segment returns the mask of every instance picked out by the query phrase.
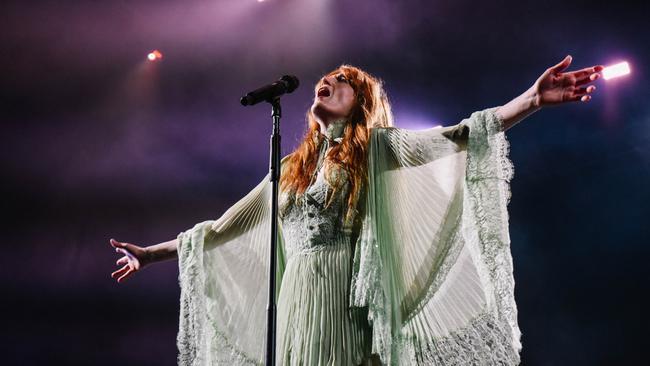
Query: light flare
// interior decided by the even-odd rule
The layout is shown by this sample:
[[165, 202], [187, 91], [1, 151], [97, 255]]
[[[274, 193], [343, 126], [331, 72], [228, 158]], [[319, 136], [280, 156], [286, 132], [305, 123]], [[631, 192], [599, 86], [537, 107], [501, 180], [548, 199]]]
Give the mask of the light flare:
[[162, 53], [158, 50], [153, 50], [147, 55], [147, 59], [152, 62], [161, 60], [163, 57]]
[[618, 77], [630, 74], [630, 68], [628, 62], [622, 62], [606, 67], [602, 71], [603, 79], [607, 80]]

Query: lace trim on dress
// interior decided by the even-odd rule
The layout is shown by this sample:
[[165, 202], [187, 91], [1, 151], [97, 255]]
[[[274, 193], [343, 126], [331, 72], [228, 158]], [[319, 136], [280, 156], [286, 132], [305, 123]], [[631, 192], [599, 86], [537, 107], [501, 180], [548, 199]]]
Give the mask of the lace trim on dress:
[[519, 363], [519, 355], [511, 346], [511, 336], [509, 330], [500, 325], [499, 321], [492, 312], [486, 312], [476, 317], [464, 328], [451, 332], [448, 336], [431, 340], [420, 340], [410, 331], [405, 331], [398, 342], [398, 365], [446, 365], [450, 366], [463, 365], [514, 365]]
[[[507, 206], [511, 196], [509, 183], [514, 175], [513, 165], [508, 156], [510, 148], [503, 129], [503, 121], [494, 113], [497, 108], [492, 108], [479, 113], [485, 113], [485, 124], [470, 126], [469, 140], [467, 189], [475, 217], [477, 235], [473, 238], [478, 240], [494, 287], [494, 295], [499, 319], [503, 324], [507, 324], [511, 331], [513, 346], [517, 352], [521, 350], [520, 339], [521, 335], [517, 322], [517, 309], [514, 297], [514, 284], [513, 269], [508, 228], [508, 217]], [[515, 364], [519, 362], [518, 353]]]
[[233, 345], [223, 333], [215, 329], [214, 331], [213, 338], [210, 343], [213, 350], [210, 354], [216, 355], [219, 359], [212, 360], [211, 364], [222, 365], [232, 365], [245, 366], [247, 365], [262, 366], [264, 363], [253, 359], [247, 356]]
[[[201, 365], [205, 363], [203, 357], [206, 353], [204, 328], [206, 323], [205, 302], [203, 291], [205, 280], [205, 273], [198, 264], [202, 263], [203, 245], [203, 230], [198, 223], [192, 230], [178, 234], [179, 268], [179, 280], [181, 291], [179, 323], [179, 332], [177, 336], [178, 360], [178, 365]], [[192, 248], [193, 244], [197, 248]]]

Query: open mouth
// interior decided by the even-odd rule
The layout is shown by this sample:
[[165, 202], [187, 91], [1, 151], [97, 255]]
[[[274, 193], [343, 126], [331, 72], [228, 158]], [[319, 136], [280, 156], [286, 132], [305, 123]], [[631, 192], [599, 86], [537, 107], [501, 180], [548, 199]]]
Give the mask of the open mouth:
[[326, 86], [322, 86], [324, 87], [319, 88], [317, 94], [318, 97], [329, 97], [330, 95], [330, 90]]

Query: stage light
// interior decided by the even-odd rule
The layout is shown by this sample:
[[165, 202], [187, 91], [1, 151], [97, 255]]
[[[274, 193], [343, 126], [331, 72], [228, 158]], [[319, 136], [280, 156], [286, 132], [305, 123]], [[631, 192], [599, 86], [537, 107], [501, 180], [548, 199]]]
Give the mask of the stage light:
[[147, 57], [149, 61], [157, 61], [163, 58], [163, 56], [161, 52], [157, 50], [154, 50], [148, 54]]
[[622, 62], [617, 64], [606, 67], [602, 70], [603, 79], [607, 80], [625, 75], [630, 74], [630, 68], [628, 62]]

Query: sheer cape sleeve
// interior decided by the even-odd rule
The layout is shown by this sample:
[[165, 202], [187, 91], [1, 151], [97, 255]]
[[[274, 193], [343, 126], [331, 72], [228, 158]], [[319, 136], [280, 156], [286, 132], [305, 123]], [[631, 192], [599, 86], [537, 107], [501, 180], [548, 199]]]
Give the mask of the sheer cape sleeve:
[[496, 108], [476, 112], [456, 126], [419, 131], [410, 131], [393, 128], [372, 129], [369, 153], [369, 185], [362, 231], [356, 244], [350, 299], [351, 306], [368, 307], [373, 330], [373, 353], [379, 354], [383, 363], [389, 365], [433, 364], [437, 365], [492, 364], [514, 365], [519, 363], [520, 335], [517, 323], [508, 224], [507, 204], [509, 199], [509, 182], [513, 174], [502, 122], [494, 113]]
[[[268, 289], [268, 257], [270, 237], [270, 213], [271, 183], [268, 176], [247, 195], [228, 210], [217, 221], [205, 221], [178, 235], [179, 282], [181, 290], [179, 328], [177, 339], [179, 365], [218, 365], [262, 365], [265, 356], [266, 312]], [[277, 262], [278, 293], [284, 267], [284, 260], [282, 238], [280, 234], [278, 245]]]

